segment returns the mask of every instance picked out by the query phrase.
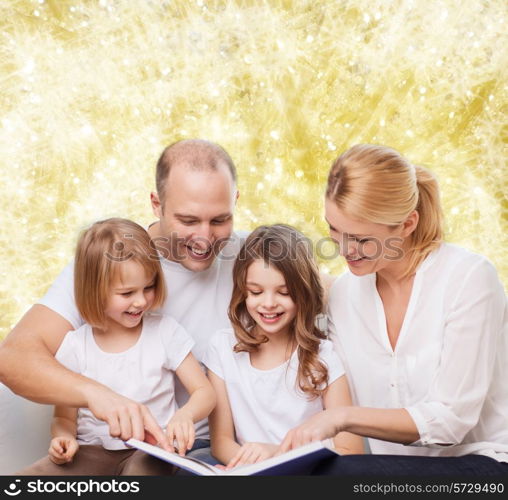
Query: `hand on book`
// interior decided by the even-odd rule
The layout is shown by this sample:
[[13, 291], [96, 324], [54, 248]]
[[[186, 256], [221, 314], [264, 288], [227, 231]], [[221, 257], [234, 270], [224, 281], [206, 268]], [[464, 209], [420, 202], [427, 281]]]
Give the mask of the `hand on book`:
[[273, 444], [253, 442], [249, 442], [242, 445], [235, 456], [229, 461], [225, 468], [227, 470], [243, 465], [256, 463], [271, 457], [276, 453], [278, 446]]
[[55, 464], [60, 465], [71, 462], [79, 447], [79, 445], [75, 438], [68, 437], [56, 437], [51, 440], [49, 449], [48, 451], [50, 460], [54, 462]]
[[167, 425], [166, 432], [170, 445], [169, 450], [171, 452], [175, 452], [175, 448], [180, 455], [184, 456], [186, 452], [192, 448], [195, 438], [195, 431], [192, 416], [183, 409], [181, 409], [176, 412]]
[[334, 409], [324, 410], [312, 416], [302, 424], [290, 430], [286, 435], [275, 454], [279, 455], [293, 449], [314, 441], [320, 441], [335, 436], [340, 430], [340, 408], [332, 408]]
[[108, 425], [111, 436], [126, 440], [130, 438], [134, 438], [140, 440], [144, 440], [148, 430], [150, 443], [154, 440], [163, 448], [167, 450], [169, 449], [167, 438], [163, 431], [147, 407], [130, 399], [120, 395], [108, 388], [99, 384], [91, 384], [86, 390], [86, 395], [87, 405], [91, 412], [99, 419], [105, 421]]
[[[184, 456], [168, 452], [156, 446], [134, 439], [129, 439], [126, 444], [183, 469], [194, 474], [203, 476], [222, 475], [239, 475], [243, 476], [250, 475], [295, 475], [308, 474], [315, 466], [319, 462], [325, 458], [338, 455], [326, 442], [314, 442], [279, 456], [271, 456], [249, 464], [245, 461], [241, 464], [241, 458], [233, 469], [218, 464], [213, 466], [194, 457]], [[278, 446], [261, 443], [248, 443], [243, 449], [254, 451], [260, 449], [272, 453]]]

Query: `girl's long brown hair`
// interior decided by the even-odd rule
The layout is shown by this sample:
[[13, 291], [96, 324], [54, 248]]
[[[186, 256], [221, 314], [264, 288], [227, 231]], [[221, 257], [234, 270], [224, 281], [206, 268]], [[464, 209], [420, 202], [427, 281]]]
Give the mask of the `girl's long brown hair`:
[[317, 265], [313, 258], [311, 242], [293, 227], [281, 224], [269, 226], [260, 226], [249, 235], [236, 260], [233, 271], [233, 293], [228, 312], [238, 342], [234, 348], [235, 352], [254, 352], [260, 344], [268, 341], [267, 336], [255, 334], [255, 322], [247, 311], [246, 303], [247, 293], [246, 279], [249, 266], [258, 259], [275, 268], [283, 275], [289, 294], [296, 306], [296, 316], [290, 328], [293, 333], [293, 340], [296, 344], [299, 363], [297, 375], [298, 387], [313, 399], [321, 395], [328, 383], [328, 369], [319, 359], [319, 350], [320, 342], [327, 337], [316, 325], [316, 317], [324, 311], [324, 294]]

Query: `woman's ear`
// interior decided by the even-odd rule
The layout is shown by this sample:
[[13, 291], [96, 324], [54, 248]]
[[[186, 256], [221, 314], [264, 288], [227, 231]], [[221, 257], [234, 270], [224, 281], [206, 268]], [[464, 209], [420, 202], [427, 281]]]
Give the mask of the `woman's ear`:
[[418, 224], [419, 218], [419, 213], [415, 210], [413, 210], [408, 216], [404, 222], [403, 223], [402, 236], [405, 237], [409, 236], [416, 228]]

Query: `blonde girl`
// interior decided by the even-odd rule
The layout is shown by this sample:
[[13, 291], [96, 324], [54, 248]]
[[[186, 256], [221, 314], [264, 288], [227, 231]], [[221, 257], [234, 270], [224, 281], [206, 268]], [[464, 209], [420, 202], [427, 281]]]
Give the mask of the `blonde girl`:
[[[158, 256], [146, 231], [139, 225], [128, 220], [115, 218], [95, 223], [80, 236], [77, 247], [74, 268], [74, 293], [77, 306], [86, 324], [66, 335], [56, 355], [57, 360], [70, 369], [103, 384], [121, 395], [146, 406], [166, 433], [170, 444], [182, 455], [193, 446], [194, 439], [194, 423], [208, 415], [214, 405], [215, 397], [212, 388], [191, 352], [194, 343], [184, 329], [171, 317], [152, 312], [164, 303], [166, 295], [164, 279]], [[170, 474], [172, 469], [162, 462], [143, 453], [127, 448], [120, 433], [117, 437], [110, 435], [108, 424], [96, 418], [88, 408], [75, 408], [56, 406], [51, 430], [52, 438], [48, 456], [20, 473], [26, 475], [125, 475]], [[190, 400], [178, 410], [175, 402], [175, 374], [190, 393]]]

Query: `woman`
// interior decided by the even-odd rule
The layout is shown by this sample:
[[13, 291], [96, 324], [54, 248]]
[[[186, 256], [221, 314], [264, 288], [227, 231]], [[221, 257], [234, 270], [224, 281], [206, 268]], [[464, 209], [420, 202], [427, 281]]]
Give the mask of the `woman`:
[[322, 411], [288, 434], [280, 447], [282, 451], [345, 431], [368, 437], [373, 455], [341, 457], [329, 461], [320, 472], [330, 474], [508, 474], [508, 353], [506, 296], [494, 268], [486, 258], [442, 241], [441, 208], [436, 180], [428, 170], [411, 164], [393, 149], [372, 145], [357, 145], [340, 156], [333, 164], [328, 179], [325, 209], [331, 237], [337, 242], [350, 270], [334, 282], [330, 292], [329, 311], [332, 338], [345, 366], [355, 406]]

